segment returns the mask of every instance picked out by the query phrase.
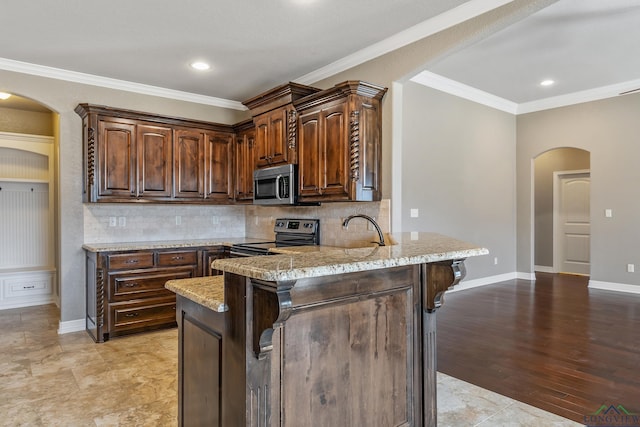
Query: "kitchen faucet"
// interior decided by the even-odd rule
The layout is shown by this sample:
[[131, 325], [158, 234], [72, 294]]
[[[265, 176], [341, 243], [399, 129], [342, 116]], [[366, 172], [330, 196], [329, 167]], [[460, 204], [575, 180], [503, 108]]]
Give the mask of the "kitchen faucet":
[[363, 218], [367, 220], [376, 228], [379, 238], [379, 242], [374, 242], [381, 246], [385, 246], [385, 242], [384, 239], [383, 234], [379, 226], [374, 219], [367, 215], [361, 214], [355, 214], [347, 217], [342, 224], [344, 228], [348, 228], [348, 224], [351, 219], [358, 217]]

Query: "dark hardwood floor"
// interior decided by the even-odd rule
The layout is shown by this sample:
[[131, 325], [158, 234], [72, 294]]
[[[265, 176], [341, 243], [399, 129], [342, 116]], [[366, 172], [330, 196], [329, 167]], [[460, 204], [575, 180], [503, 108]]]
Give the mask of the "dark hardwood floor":
[[584, 424], [586, 415], [593, 414], [603, 405], [621, 405], [629, 412], [640, 414], [640, 295], [608, 291], [588, 289], [588, 277], [537, 273], [537, 281], [514, 280], [447, 294], [442, 308], [437, 312], [438, 344], [438, 370], [446, 374]]

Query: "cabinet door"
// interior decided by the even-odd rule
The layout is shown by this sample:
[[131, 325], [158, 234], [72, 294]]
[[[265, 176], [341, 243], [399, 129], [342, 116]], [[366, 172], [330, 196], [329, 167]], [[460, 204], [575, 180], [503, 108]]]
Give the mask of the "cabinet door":
[[98, 126], [98, 172], [97, 177], [99, 184], [98, 197], [136, 197], [136, 160], [135, 137], [135, 124], [127, 121], [120, 122], [115, 120], [100, 120]]
[[235, 197], [236, 201], [253, 200], [253, 172], [256, 167], [255, 154], [255, 129], [245, 131], [241, 132], [236, 140], [235, 149]]
[[137, 126], [136, 138], [138, 161], [138, 187], [137, 194], [139, 197], [164, 198], [171, 198], [172, 168], [172, 132], [171, 128], [139, 124]]
[[208, 133], [206, 136], [205, 156], [206, 198], [215, 200], [226, 201], [233, 199], [233, 178], [232, 174], [233, 144], [233, 135], [225, 133]]
[[290, 160], [288, 142], [288, 109], [284, 107], [259, 115], [254, 119], [256, 135], [257, 167], [266, 167], [286, 163]]
[[203, 256], [204, 256], [203, 269], [203, 276], [211, 276], [222, 275], [223, 273], [221, 270], [213, 269], [211, 265], [214, 260], [219, 259], [225, 259], [229, 257], [229, 253], [222, 247], [218, 249], [211, 249], [204, 251]]
[[330, 199], [341, 200], [347, 200], [349, 195], [348, 156], [348, 132], [346, 116], [346, 103], [341, 103], [324, 109], [301, 114], [299, 118], [298, 153], [300, 197], [320, 197], [324, 200]]
[[202, 199], [204, 195], [204, 132], [190, 129], [175, 129], [174, 154], [174, 197], [183, 199], [186, 198], [197, 198]]
[[321, 154], [320, 159], [321, 163], [320, 168], [320, 173], [322, 178], [321, 185], [321, 191], [325, 196], [349, 197], [349, 157], [347, 107], [345, 102], [323, 110], [321, 115], [322, 119], [322, 135], [320, 147]]
[[303, 113], [299, 117], [298, 152], [299, 180], [299, 192], [300, 196], [317, 196], [321, 195], [321, 165], [322, 161], [321, 156], [321, 128], [320, 124], [321, 118], [321, 110], [308, 113]]
[[277, 109], [270, 113], [269, 123], [270, 157], [271, 155], [270, 163], [273, 165], [287, 163], [289, 159], [288, 154], [288, 111], [285, 107], [281, 109]]

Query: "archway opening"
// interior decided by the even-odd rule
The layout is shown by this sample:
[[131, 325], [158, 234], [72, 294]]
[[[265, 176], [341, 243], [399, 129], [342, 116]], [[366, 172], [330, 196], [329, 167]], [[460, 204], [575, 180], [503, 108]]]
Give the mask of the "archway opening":
[[534, 160], [534, 271], [554, 273], [566, 273], [588, 275], [590, 270], [590, 212], [589, 207], [590, 189], [590, 151], [568, 147], [559, 147], [540, 154]]

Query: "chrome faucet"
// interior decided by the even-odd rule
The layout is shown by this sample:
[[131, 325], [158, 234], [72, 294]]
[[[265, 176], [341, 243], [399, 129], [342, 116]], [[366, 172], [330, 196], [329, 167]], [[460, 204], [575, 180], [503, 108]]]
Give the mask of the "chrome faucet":
[[358, 217], [363, 218], [370, 222], [376, 229], [379, 237], [379, 242], [374, 242], [381, 246], [385, 246], [385, 242], [384, 239], [383, 234], [379, 226], [374, 219], [367, 215], [361, 214], [355, 214], [347, 217], [342, 224], [344, 228], [348, 228], [348, 225], [351, 219]]

